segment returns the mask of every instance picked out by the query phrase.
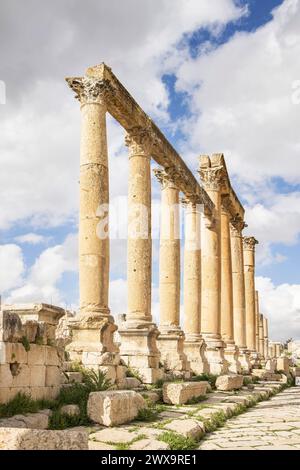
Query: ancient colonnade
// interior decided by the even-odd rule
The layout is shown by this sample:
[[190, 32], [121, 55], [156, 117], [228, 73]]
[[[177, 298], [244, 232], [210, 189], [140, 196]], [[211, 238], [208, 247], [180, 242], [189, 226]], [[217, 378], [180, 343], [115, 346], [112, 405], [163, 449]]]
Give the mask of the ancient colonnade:
[[[135, 368], [147, 383], [152, 383], [163, 377], [165, 372], [184, 377], [203, 372], [220, 373], [248, 371], [260, 361], [277, 355], [276, 345], [269, 343], [267, 319], [260, 313], [258, 294], [255, 288], [255, 247], [258, 242], [254, 237], [243, 236], [244, 210], [231, 185], [223, 154], [204, 155], [199, 158], [199, 181], [194, 175], [154, 123], [144, 112], [105, 64], [88, 69], [84, 77], [67, 78], [67, 82], [75, 92], [81, 107], [79, 258], [80, 316], [72, 321], [73, 341], [69, 347], [70, 354], [88, 366], [105, 367], [113, 379], [122, 372], [122, 363]], [[119, 327], [120, 348], [112, 341], [116, 326], [108, 304], [109, 292], [109, 226], [103, 230], [101, 222], [109, 213], [109, 175], [106, 121], [108, 112], [125, 128], [129, 162], [127, 272], [128, 298], [127, 313]], [[161, 186], [161, 226], [160, 230], [159, 277], [160, 315], [158, 325], [153, 321], [151, 309], [152, 268], [151, 207], [151, 158], [158, 164], [155, 174]], [[184, 206], [185, 220], [185, 234], [183, 247], [179, 240], [179, 204]], [[184, 322], [180, 325], [180, 298], [183, 290]], [[183, 286], [180, 282], [181, 274], [180, 254], [183, 250]]]

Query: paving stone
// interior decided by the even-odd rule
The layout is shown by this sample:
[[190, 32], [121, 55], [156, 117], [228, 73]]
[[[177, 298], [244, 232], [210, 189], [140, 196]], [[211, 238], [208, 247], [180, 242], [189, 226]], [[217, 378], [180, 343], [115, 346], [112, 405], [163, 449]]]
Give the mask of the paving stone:
[[136, 433], [127, 431], [128, 430], [124, 430], [121, 428], [110, 428], [108, 429], [104, 429], [95, 433], [91, 434], [90, 435], [90, 439], [91, 439], [103, 442], [124, 443], [128, 443], [132, 441], [137, 435]]

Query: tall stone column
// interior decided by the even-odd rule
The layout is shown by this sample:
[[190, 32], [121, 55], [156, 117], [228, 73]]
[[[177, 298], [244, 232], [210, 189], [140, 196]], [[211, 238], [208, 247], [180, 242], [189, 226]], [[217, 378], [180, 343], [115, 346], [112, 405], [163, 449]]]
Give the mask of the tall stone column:
[[179, 208], [179, 191], [171, 176], [164, 171], [156, 169], [155, 174], [161, 184], [161, 213], [159, 269], [159, 292], [160, 316], [158, 345], [161, 355], [161, 361], [164, 365], [164, 369], [174, 375], [188, 378], [190, 375], [190, 367], [184, 349], [184, 340], [185, 336], [180, 326], [180, 231]]
[[201, 218], [201, 207], [196, 201], [186, 198], [183, 202], [185, 210], [185, 229], [184, 252], [184, 329], [186, 338], [184, 348], [191, 366], [191, 370], [196, 374], [206, 373], [209, 372], [209, 365], [206, 356], [206, 345], [200, 332], [201, 330], [201, 238], [200, 234]]
[[230, 228], [231, 232], [231, 243], [232, 265], [233, 297], [234, 327], [234, 340], [239, 349], [239, 359], [244, 371], [249, 371], [251, 367], [246, 341], [246, 327], [245, 304], [245, 293], [244, 270], [243, 248], [242, 237], [242, 231], [245, 226], [245, 224], [241, 217], [238, 216], [231, 220], [231, 224]]
[[269, 343], [268, 332], [268, 320], [264, 315], [263, 321], [264, 339], [264, 354], [265, 360], [267, 360], [269, 356], [268, 355], [268, 347]]
[[206, 167], [201, 163], [199, 171], [202, 182], [207, 193], [214, 204], [215, 208], [213, 219], [205, 214], [202, 216], [201, 231], [202, 255], [201, 264], [201, 277], [202, 281], [201, 298], [201, 332], [207, 345], [207, 359], [212, 373], [219, 374], [228, 372], [228, 364], [224, 356], [224, 349], [225, 345], [221, 337], [221, 267], [220, 244], [220, 218], [221, 196], [221, 186], [223, 174], [223, 167]]
[[[113, 342], [113, 333], [116, 329], [108, 305], [109, 273], [109, 239], [108, 216], [109, 192], [108, 160], [106, 126], [106, 107], [107, 91], [103, 89], [103, 84], [96, 79], [87, 76], [82, 78], [67, 78], [68, 85], [74, 90], [81, 105], [81, 134], [80, 157], [80, 199], [79, 222], [79, 281], [80, 315], [69, 322], [73, 332], [73, 341], [68, 347], [71, 358], [79, 360], [87, 366], [107, 365], [102, 356], [103, 353], [110, 353], [109, 365], [118, 363], [117, 349]], [[110, 377], [113, 382], [116, 376], [112, 368], [110, 372]]]
[[261, 356], [261, 359], [264, 359], [264, 327], [263, 314], [259, 314], [259, 352]]
[[229, 212], [230, 206], [230, 201], [228, 196], [222, 197], [221, 212], [221, 332], [222, 338], [226, 345], [225, 352], [225, 357], [229, 364], [229, 370], [232, 372], [237, 373], [241, 372], [241, 365], [238, 358], [239, 354], [239, 351], [234, 341], [233, 305], [232, 267], [230, 237], [230, 216]]
[[245, 304], [246, 326], [246, 342], [247, 348], [250, 353], [250, 360], [253, 365], [256, 365], [258, 358], [256, 350], [256, 321], [255, 276], [255, 245], [259, 242], [253, 237], [244, 237], [243, 240], [244, 271], [245, 293]]
[[145, 383], [153, 383], [162, 377], [162, 371], [159, 367], [160, 354], [156, 342], [159, 332], [152, 320], [151, 309], [151, 283], [152, 261], [151, 216], [151, 173], [150, 169], [151, 153], [151, 141], [148, 131], [141, 128], [134, 128], [126, 137], [126, 144], [129, 149], [129, 177], [128, 200], [128, 227], [127, 262], [128, 311], [126, 317], [126, 321], [120, 325], [119, 332], [121, 343], [120, 349], [122, 358], [127, 364], [138, 370]]
[[259, 355], [259, 294], [257, 290], [255, 292], [255, 311], [256, 319], [255, 323], [256, 327], [256, 350]]

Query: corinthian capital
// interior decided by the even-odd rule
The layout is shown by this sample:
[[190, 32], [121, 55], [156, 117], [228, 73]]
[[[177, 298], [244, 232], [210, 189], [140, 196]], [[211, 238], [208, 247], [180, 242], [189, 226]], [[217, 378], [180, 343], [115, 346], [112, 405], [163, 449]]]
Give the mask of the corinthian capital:
[[154, 174], [158, 180], [161, 184], [163, 189], [169, 188], [178, 189], [177, 185], [176, 184], [176, 175], [172, 172], [170, 173], [165, 170], [161, 169], [154, 169]]
[[217, 167], [201, 168], [200, 166], [199, 171], [199, 172], [201, 180], [206, 190], [219, 190], [221, 186], [223, 179], [223, 167], [219, 166]]
[[109, 87], [104, 81], [94, 78], [83, 76], [85, 77], [75, 77], [65, 78], [69, 86], [75, 93], [75, 98], [79, 100], [81, 104], [98, 102], [104, 102], [105, 98], [106, 100], [110, 91]]
[[230, 220], [230, 229], [231, 235], [236, 236], [241, 236], [241, 233], [244, 228], [248, 226], [247, 225], [242, 218], [242, 217], [237, 215]]
[[255, 249], [255, 245], [259, 243], [254, 237], [243, 237], [243, 247], [245, 250], [249, 250], [254, 251]]
[[125, 145], [129, 148], [129, 152], [130, 156], [138, 155], [150, 157], [152, 141], [151, 138], [151, 134], [149, 130], [141, 127], [135, 127], [128, 132], [125, 138]]

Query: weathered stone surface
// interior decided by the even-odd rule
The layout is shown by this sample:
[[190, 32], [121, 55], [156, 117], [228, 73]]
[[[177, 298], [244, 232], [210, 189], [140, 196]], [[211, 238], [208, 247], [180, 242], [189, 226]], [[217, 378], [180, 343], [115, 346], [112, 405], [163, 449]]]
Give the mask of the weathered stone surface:
[[217, 378], [216, 383], [216, 388], [219, 390], [224, 391], [228, 391], [240, 389], [243, 385], [243, 376], [241, 375], [222, 375]]
[[66, 414], [70, 416], [75, 416], [80, 414], [80, 409], [78, 405], [74, 404], [68, 404], [70, 405], [65, 405], [61, 407], [60, 412], [64, 414]]
[[132, 441], [136, 436], [133, 433], [121, 428], [111, 428], [109, 429], [104, 429], [91, 434], [90, 438], [94, 440], [99, 441], [106, 443], [120, 443], [120, 442], [124, 443], [128, 443]]
[[153, 439], [142, 439], [130, 445], [130, 450], [166, 450], [170, 449], [169, 445], [167, 443]]
[[182, 383], [165, 383], [163, 386], [163, 400], [165, 403], [178, 404], [183, 404], [187, 403], [191, 399], [199, 397], [206, 394], [207, 386], [207, 382], [184, 382]]
[[67, 430], [61, 431], [24, 429], [8, 428], [0, 428], [0, 449], [3, 450], [88, 450], [88, 433], [81, 431], [71, 431]]
[[45, 412], [33, 413], [29, 413], [25, 415], [16, 415], [10, 418], [0, 419], [0, 427], [15, 428], [43, 429], [47, 429], [49, 424], [49, 414]]
[[152, 402], [153, 403], [157, 403], [160, 399], [160, 393], [159, 393], [152, 391], [143, 391], [142, 393], [143, 397]]
[[106, 391], [102, 392], [92, 392], [89, 397], [87, 407], [88, 417], [95, 422], [107, 426], [111, 426], [121, 424], [132, 421], [138, 414], [139, 410], [146, 406], [146, 402], [141, 395], [133, 391]]
[[80, 372], [65, 372], [66, 376], [67, 376], [70, 383], [81, 383], [83, 378], [82, 373]]
[[88, 444], [89, 450], [115, 450], [115, 446], [111, 445], [101, 442], [90, 440]]
[[176, 419], [178, 420], [173, 420], [172, 422], [165, 425], [165, 428], [169, 430], [177, 432], [186, 437], [190, 437], [196, 439], [196, 440], [200, 438], [205, 432], [205, 429], [201, 422], [197, 421], [193, 419]]
[[134, 377], [126, 377], [123, 382], [123, 385], [125, 389], [132, 389], [137, 388], [141, 386], [141, 381]]

